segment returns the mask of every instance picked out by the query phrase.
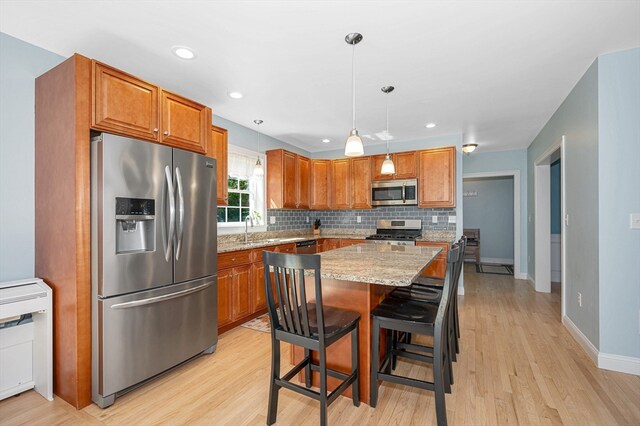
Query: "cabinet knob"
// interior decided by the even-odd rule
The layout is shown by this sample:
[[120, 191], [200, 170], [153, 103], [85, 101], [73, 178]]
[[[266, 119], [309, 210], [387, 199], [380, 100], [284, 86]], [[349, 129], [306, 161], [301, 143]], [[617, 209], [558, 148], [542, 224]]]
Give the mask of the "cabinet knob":
[[169, 132], [165, 130], [163, 133], [166, 137], [167, 136], [169, 135]]
[[154, 133], [158, 133], [159, 129], [158, 131], [158, 128], [154, 128], [153, 131]]
[[234, 261], [236, 260], [236, 259], [235, 257], [230, 260]]

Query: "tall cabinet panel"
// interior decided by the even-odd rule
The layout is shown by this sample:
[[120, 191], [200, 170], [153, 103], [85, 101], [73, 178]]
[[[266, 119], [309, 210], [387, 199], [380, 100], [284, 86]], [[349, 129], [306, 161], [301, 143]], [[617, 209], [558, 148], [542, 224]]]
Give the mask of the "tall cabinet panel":
[[297, 156], [297, 163], [296, 165], [298, 182], [297, 189], [297, 208], [304, 209], [309, 209], [310, 205], [309, 182], [310, 165], [310, 161], [307, 157]]
[[346, 158], [345, 159], [331, 160], [331, 174], [332, 178], [331, 183], [331, 208], [336, 209], [347, 209], [351, 207], [351, 193], [352, 189], [351, 184], [351, 163], [350, 159]]
[[207, 150], [207, 156], [209, 156], [216, 159], [217, 165], [217, 206], [226, 206], [228, 202], [228, 134], [227, 130], [216, 126], [212, 126], [209, 148]]
[[298, 192], [297, 185], [298, 181], [297, 176], [297, 158], [296, 154], [287, 151], [283, 151], [282, 155], [283, 167], [283, 184], [282, 182], [283, 190], [283, 208], [290, 208], [292, 209], [297, 207], [297, 196]]
[[432, 149], [419, 152], [419, 207], [428, 207], [432, 208], [443, 207], [456, 207], [456, 147], [449, 147], [444, 148]]
[[352, 159], [352, 177], [351, 181], [353, 187], [352, 208], [361, 209], [371, 208], [371, 157], [362, 157]]
[[316, 210], [329, 209], [330, 205], [329, 201], [330, 197], [329, 191], [330, 187], [330, 178], [331, 160], [320, 160], [312, 159], [310, 162], [310, 208]]
[[266, 177], [267, 179], [267, 207], [274, 209], [288, 209], [309, 208], [309, 182], [310, 160], [297, 154], [281, 149], [266, 151], [267, 163]]

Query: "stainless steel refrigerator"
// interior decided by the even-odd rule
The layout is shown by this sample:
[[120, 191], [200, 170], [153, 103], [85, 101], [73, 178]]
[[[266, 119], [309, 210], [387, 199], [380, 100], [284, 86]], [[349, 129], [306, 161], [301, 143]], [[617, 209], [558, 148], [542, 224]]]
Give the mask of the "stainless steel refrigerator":
[[217, 343], [217, 283], [216, 162], [211, 158], [162, 145], [102, 133], [91, 139], [92, 257], [92, 400], [102, 408], [114, 403], [116, 395], [201, 353], [213, 353]]

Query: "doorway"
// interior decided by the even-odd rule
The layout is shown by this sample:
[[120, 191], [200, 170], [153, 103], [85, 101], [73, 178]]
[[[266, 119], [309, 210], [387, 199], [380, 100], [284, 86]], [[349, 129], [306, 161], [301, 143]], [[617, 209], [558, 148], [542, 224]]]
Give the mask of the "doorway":
[[[506, 179], [512, 178], [513, 184], [513, 271], [515, 279], [526, 279], [526, 275], [521, 272], [521, 261], [520, 257], [521, 253], [520, 244], [521, 235], [520, 212], [520, 170], [507, 170], [505, 171], [470, 173], [463, 173], [463, 182], [467, 180], [499, 178]], [[480, 235], [481, 247], [481, 259], [482, 257], [482, 234]], [[465, 228], [469, 227], [465, 223]]]
[[[553, 145], [534, 161], [534, 235], [535, 253], [534, 274], [534, 286], [536, 291], [549, 293], [552, 289], [552, 274], [554, 281], [559, 278], [560, 284], [561, 306], [561, 316], [565, 316], [565, 227], [566, 223], [565, 202], [565, 168], [563, 163], [564, 159], [565, 135], [562, 139]], [[559, 188], [560, 216], [559, 224], [552, 223], [552, 164], [559, 164]], [[560, 260], [559, 271], [551, 253], [556, 249], [556, 237], [551, 238], [553, 231], [560, 232], [559, 251]]]

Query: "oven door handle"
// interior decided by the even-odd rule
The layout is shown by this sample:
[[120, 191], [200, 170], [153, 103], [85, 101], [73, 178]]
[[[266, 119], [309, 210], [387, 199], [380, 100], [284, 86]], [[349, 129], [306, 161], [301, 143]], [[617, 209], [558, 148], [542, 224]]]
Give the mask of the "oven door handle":
[[405, 185], [407, 184], [403, 183], [402, 186], [402, 200], [403, 204], [406, 203], [405, 190]]

